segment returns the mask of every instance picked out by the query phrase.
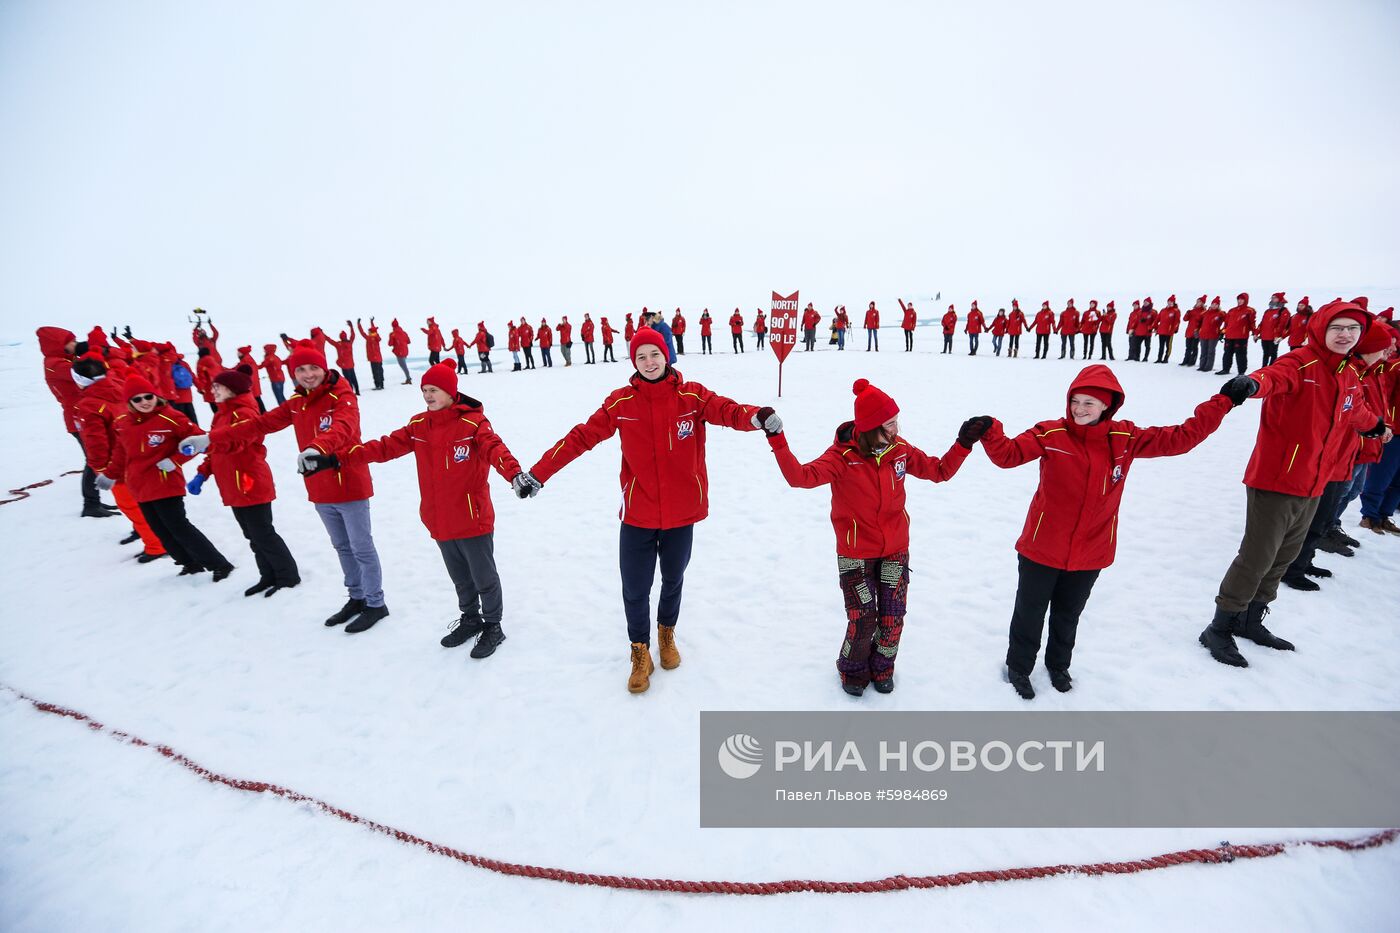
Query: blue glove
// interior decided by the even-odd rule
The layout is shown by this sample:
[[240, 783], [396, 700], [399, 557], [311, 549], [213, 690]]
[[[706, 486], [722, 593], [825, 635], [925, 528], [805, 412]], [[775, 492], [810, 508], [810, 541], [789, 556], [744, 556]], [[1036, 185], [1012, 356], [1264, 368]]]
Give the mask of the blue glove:
[[207, 478], [205, 475], [196, 473], [194, 477], [187, 483], [187, 489], [190, 495], [199, 495], [203, 485]]

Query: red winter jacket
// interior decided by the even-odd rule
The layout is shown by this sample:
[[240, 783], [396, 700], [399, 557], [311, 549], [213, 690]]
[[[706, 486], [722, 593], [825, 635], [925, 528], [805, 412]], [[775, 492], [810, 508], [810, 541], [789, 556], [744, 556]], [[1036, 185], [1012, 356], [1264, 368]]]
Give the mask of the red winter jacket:
[[435, 322], [435, 318], [431, 317], [427, 318], [428, 328], [419, 328], [427, 337], [427, 347], [430, 352], [440, 352], [445, 349], [445, 341], [440, 326]]
[[1139, 312], [1136, 322], [1133, 328], [1133, 333], [1135, 336], [1144, 337], [1150, 336], [1154, 331], [1156, 323], [1157, 315], [1154, 309], [1144, 306]]
[[1106, 309], [1101, 319], [1098, 332], [1102, 335], [1111, 335], [1116, 324], [1117, 314], [1115, 309]]
[[532, 348], [535, 337], [535, 333], [533, 327], [527, 323], [516, 326], [516, 333], [522, 349], [527, 349]]
[[[1397, 433], [1396, 395], [1400, 393], [1400, 381], [1397, 381], [1396, 361], [1379, 360], [1363, 373], [1363, 386], [1369, 407], [1378, 413], [1393, 433]], [[1380, 462], [1384, 446], [1381, 438], [1360, 438], [1359, 456], [1355, 459], [1357, 464], [1368, 464]], [[1392, 439], [1391, 443], [1400, 443]]]
[[285, 363], [276, 353], [276, 345], [269, 344], [264, 347], [265, 355], [261, 365], [267, 374], [270, 383], [282, 383], [286, 382]]
[[212, 393], [213, 377], [223, 370], [222, 364], [211, 354], [199, 358], [194, 373], [194, 384], [204, 401], [212, 404], [214, 400]]
[[726, 426], [741, 431], [754, 431], [751, 420], [756, 408], [722, 397], [698, 383], [685, 381], [679, 372], [670, 367], [659, 382], [650, 383], [635, 374], [626, 386], [611, 393], [589, 420], [575, 427], [530, 469], [542, 484], [582, 453], [617, 433], [621, 440], [622, 463], [620, 477], [622, 523], [637, 527], [662, 530], [686, 526], [704, 519], [708, 513], [708, 479], [705, 461], [706, 424]]
[[513, 353], [518, 352], [521, 348], [518, 328], [512, 323], [508, 325], [508, 350]]
[[1077, 310], [1072, 307], [1068, 307], [1060, 314], [1055, 331], [1062, 335], [1073, 335], [1078, 333], [1079, 321], [1079, 314]]
[[593, 343], [595, 327], [594, 323], [590, 318], [586, 318], [582, 324], [580, 329], [581, 341], [586, 344]]
[[236, 365], [245, 365], [251, 370], [252, 396], [257, 397], [261, 395], [260, 364], [251, 356], [251, 346], [238, 348], [239, 356]]
[[553, 346], [553, 333], [550, 327], [543, 322], [538, 331], [538, 343], [541, 348], [549, 348]]
[[1311, 312], [1295, 312], [1290, 319], [1288, 334], [1289, 349], [1298, 349], [1307, 342]]
[[1011, 336], [1020, 336], [1029, 326], [1026, 318], [1024, 314], [1019, 308], [1012, 311], [1008, 318], [1008, 334]]
[[[196, 471], [202, 476], [214, 476], [223, 504], [232, 508], [265, 504], [275, 500], [276, 494], [273, 476], [266, 459], [266, 450], [261, 438], [240, 441], [224, 442], [212, 441], [204, 459]], [[256, 420], [260, 414], [253, 394], [243, 393], [218, 406], [212, 421], [211, 432]]]
[[[741, 315], [737, 311], [730, 316], [729, 323], [731, 330], [731, 334], [742, 334], [743, 322]], [[626, 338], [630, 341], [630, 337]]]
[[1226, 317], [1224, 335], [1225, 339], [1240, 340], [1249, 338], [1255, 329], [1255, 310], [1247, 305], [1248, 297], [1245, 293], [1241, 298], [1241, 302], [1227, 312]]
[[902, 329], [908, 331], [916, 330], [917, 324], [917, 314], [914, 306], [910, 305], [906, 306], [902, 305], [903, 310]]
[[1008, 320], [1005, 314], [999, 313], [990, 324], [990, 331], [994, 337], [1000, 337], [1006, 335], [1008, 324]]
[[[293, 426], [299, 451], [312, 446], [324, 453], [339, 453], [360, 442], [360, 421], [356, 396], [336, 371], [330, 371], [321, 385], [309, 392], [299, 386], [285, 403], [256, 418], [210, 433], [214, 444], [254, 440], [260, 441], [264, 435]], [[369, 498], [374, 494], [369, 469], [364, 464], [323, 471], [303, 478], [311, 503], [325, 504], [355, 501]]]
[[686, 321], [683, 315], [677, 313], [673, 318], [670, 326], [674, 335], [680, 336], [684, 335], [686, 327]]
[[408, 333], [396, 324], [392, 328], [388, 340], [388, 344], [394, 356], [402, 358], [407, 356], [411, 339]]
[[765, 315], [760, 312], [756, 316], [755, 323], [753, 328], [754, 334], [766, 334], [767, 330]]
[[1216, 306], [1212, 306], [1203, 314], [1199, 337], [1203, 340], [1215, 340], [1221, 337], [1225, 321], [1225, 314]]
[[955, 332], [958, 317], [955, 311], [950, 309], [943, 316], [941, 320], [943, 334], [950, 335]]
[[866, 329], [879, 328], [879, 313], [878, 309], [871, 307], [866, 310], [864, 317], [864, 326]]
[[64, 349], [68, 342], [76, 339], [72, 332], [58, 327], [40, 327], [35, 331], [44, 360], [45, 383], [61, 407], [65, 430], [71, 433], [76, 430], [74, 419], [74, 408], [81, 397], [81, 389], [72, 379], [72, 360]]
[[357, 320], [357, 328], [360, 335], [365, 341], [367, 361], [371, 363], [383, 363], [383, 356], [381, 346], [381, 336], [377, 327], [373, 323], [367, 332]]
[[955, 442], [941, 459], [927, 455], [900, 436], [881, 453], [867, 457], [860, 454], [855, 438], [854, 422], [846, 422], [837, 429], [834, 443], [817, 460], [801, 465], [790, 451], [785, 434], [780, 433], [768, 439], [783, 476], [790, 486], [805, 489], [831, 484], [831, 519], [836, 536], [838, 556], [860, 559], [873, 559], [908, 550], [910, 518], [905, 508], [905, 475], [939, 483], [953, 477], [970, 451]]
[[[572, 325], [565, 320], [557, 326], [556, 331], [559, 342], [561, 346], [567, 347], [571, 345]], [[683, 320], [682, 322], [682, 334], [684, 329]], [[675, 332], [673, 327], [673, 334]]]
[[[707, 315], [703, 315], [700, 319], [701, 323], [701, 337], [712, 336], [712, 324], [713, 318]], [[611, 342], [609, 339], [607, 342]]]
[[1091, 308], [1082, 313], [1079, 324], [1079, 335], [1092, 335], [1097, 333], [1100, 317], [1099, 313], [1096, 308]]
[[[117, 438], [114, 452], [105, 472], [110, 478], [124, 483], [138, 503], [186, 495], [186, 488], [181, 465], [189, 459], [179, 454], [178, 445], [183, 438], [206, 433], [182, 413], [161, 401], [152, 412], [142, 414], [124, 405], [125, 410], [113, 420]], [[169, 473], [159, 469], [156, 464], [167, 458], [176, 463], [176, 469]]]
[[986, 322], [983, 313], [976, 309], [970, 311], [965, 327], [965, 333], [970, 334], [979, 334], [986, 328]]
[[[1124, 402], [1124, 393], [1110, 369], [1098, 364], [1084, 368], [1068, 389], [1066, 417], [1039, 423], [1013, 438], [1007, 438], [999, 421], [995, 421], [981, 441], [989, 459], [999, 467], [1009, 468], [1040, 459], [1040, 480], [1015, 549], [1029, 560], [1064, 571], [1101, 570], [1115, 561], [1118, 511], [1127, 475], [1135, 458], [1172, 456], [1188, 452], [1216, 430], [1232, 405], [1227, 397], [1218, 394], [1197, 406], [1193, 415], [1180, 425], [1164, 427], [1139, 427], [1132, 422], [1111, 420]], [[1097, 424], [1080, 427], [1068, 413], [1068, 397], [1087, 387], [1110, 391], [1115, 399]]]
[[489, 354], [491, 348], [489, 344], [489, 334], [485, 327], [484, 322], [479, 322], [478, 330], [467, 346], [475, 349], [478, 354]]
[[1286, 309], [1274, 308], [1269, 308], [1264, 313], [1259, 323], [1257, 334], [1260, 340], [1269, 341], [1275, 341], [1283, 338], [1289, 332], [1289, 313]]
[[[623, 332], [624, 336], [624, 340], [630, 344], [631, 339], [635, 335], [636, 329], [631, 313], [626, 315]], [[731, 317], [731, 324], [734, 322]]]
[[450, 345], [453, 354], [459, 356], [463, 355], [468, 345], [467, 341], [461, 337], [459, 329], [454, 328], [452, 331], [453, 338]]
[[1054, 331], [1056, 324], [1056, 318], [1054, 312], [1048, 308], [1042, 308], [1037, 314], [1032, 325], [1037, 335], [1049, 335]]
[[411, 453], [415, 456], [420, 494], [420, 518], [434, 540], [444, 541], [475, 537], [493, 532], [495, 515], [488, 487], [490, 467], [510, 482], [522, 469], [483, 413], [481, 402], [459, 393], [455, 404], [437, 411], [424, 411], [410, 420], [407, 425], [381, 438], [355, 445], [338, 456], [343, 467], [387, 462]]
[[802, 326], [804, 330], [816, 328], [821, 319], [821, 315], [813, 308], [809, 306], [804, 312], [802, 320]]
[[1186, 326], [1185, 337], [1190, 339], [1199, 337], [1203, 319], [1205, 315], [1205, 308], [1201, 304], [1193, 307], [1184, 314], [1183, 319]]
[[82, 440], [87, 466], [97, 473], [103, 473], [120, 481], [120, 473], [111, 473], [107, 469], [116, 451], [117, 439], [114, 421], [128, 410], [121, 381], [109, 374], [83, 389], [74, 411], [74, 419]]
[[199, 325], [194, 328], [192, 334], [192, 338], [197, 350], [206, 347], [210, 349], [210, 355], [214, 357], [219, 366], [223, 366], [221, 354], [218, 349], [217, 344], [220, 335], [217, 328], [210, 321], [210, 333], [205, 333]]
[[1179, 332], [1181, 315], [1178, 307], [1174, 305], [1168, 305], [1162, 309], [1157, 318], [1155, 325], [1155, 333], [1159, 336], [1172, 336]]
[[336, 368], [340, 370], [354, 369], [355, 365], [353, 350], [354, 335], [341, 332], [341, 340], [328, 338], [328, 343], [336, 349]]
[[1371, 315], [1351, 302], [1335, 302], [1318, 309], [1312, 316], [1308, 346], [1281, 356], [1276, 362], [1250, 375], [1260, 385], [1255, 397], [1263, 400], [1256, 444], [1244, 477], [1244, 484], [1252, 488], [1311, 498], [1319, 495], [1353, 453], [1357, 432], [1372, 429], [1380, 416], [1366, 404], [1357, 364], [1328, 350], [1324, 341], [1327, 324], [1342, 311], [1364, 315], [1369, 323]]

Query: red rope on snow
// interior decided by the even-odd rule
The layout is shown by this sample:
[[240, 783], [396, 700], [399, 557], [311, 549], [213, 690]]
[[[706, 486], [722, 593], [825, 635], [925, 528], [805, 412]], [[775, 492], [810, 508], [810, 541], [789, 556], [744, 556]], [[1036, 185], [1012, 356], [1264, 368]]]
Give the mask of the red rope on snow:
[[916, 876], [900, 875], [864, 881], [787, 880], [762, 882], [697, 881], [594, 874], [570, 870], [507, 862], [462, 851], [373, 820], [280, 785], [219, 774], [171, 748], [107, 726], [78, 711], [33, 698], [5, 684], [0, 685], [41, 712], [72, 719], [130, 745], [149, 748], [208, 782], [251, 793], [268, 793], [293, 802], [304, 803], [340, 819], [441, 856], [499, 874], [615, 889], [696, 894], [771, 895], [803, 892], [843, 894], [954, 887], [968, 884], [1021, 880], [1067, 875], [1130, 874], [1192, 863], [1216, 864], [1278, 855], [1296, 847], [1328, 848], [1351, 852], [1381, 847], [1400, 838], [1400, 828], [1386, 829], [1358, 839], [1308, 840], [1241, 845], [1224, 842], [1215, 848], [1183, 850], [1130, 861], [1040, 866]]
[[[28, 491], [50, 485], [55, 481], [51, 479], [47, 479], [20, 487], [7, 490], [14, 498], [0, 499], [0, 505], [20, 501], [29, 497]], [[64, 476], [81, 474], [83, 470], [71, 470], [61, 473], [60, 477]]]

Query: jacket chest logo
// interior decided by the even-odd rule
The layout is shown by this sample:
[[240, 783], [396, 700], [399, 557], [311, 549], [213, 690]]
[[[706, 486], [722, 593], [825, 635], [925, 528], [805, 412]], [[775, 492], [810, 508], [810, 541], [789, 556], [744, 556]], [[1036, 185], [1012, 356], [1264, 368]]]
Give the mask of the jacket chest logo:
[[1115, 465], [1111, 474], [1111, 483], [1116, 484], [1123, 479], [1123, 469], [1121, 465]]
[[893, 467], [895, 479], [903, 481], [906, 474], [907, 458], [902, 457], [893, 463]]
[[164, 433], [152, 432], [147, 436], [147, 446], [153, 448], [161, 446], [165, 441], [168, 436]]
[[461, 441], [453, 443], [452, 452], [452, 459], [454, 463], [461, 463], [467, 461], [470, 456], [470, 447], [466, 441]]
[[694, 432], [694, 419], [684, 418], [676, 421], [676, 435], [678, 440], [682, 440], [690, 438]]
[[1348, 393], [1345, 398], [1341, 410], [1343, 413], [1351, 411], [1353, 407], [1353, 393]]
[[318, 421], [318, 431], [323, 432], [329, 430], [333, 422], [332, 414], [323, 414]]

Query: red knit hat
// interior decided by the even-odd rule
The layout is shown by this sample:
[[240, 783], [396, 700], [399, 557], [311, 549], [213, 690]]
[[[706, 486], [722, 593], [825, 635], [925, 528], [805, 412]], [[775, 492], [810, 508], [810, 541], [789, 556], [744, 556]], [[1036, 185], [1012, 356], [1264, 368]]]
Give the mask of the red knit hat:
[[458, 382], [455, 364], [448, 362], [440, 362], [427, 370], [420, 379], [420, 386], [434, 386], [456, 398]]
[[137, 372], [132, 372], [126, 378], [124, 383], [125, 397], [128, 402], [135, 396], [147, 394], [157, 395], [155, 387], [143, 376]]
[[222, 371], [211, 379], [213, 383], [222, 385], [234, 394], [239, 395], [250, 392], [252, 387], [252, 370], [245, 364], [241, 364], [234, 369]]
[[1113, 393], [1106, 389], [1089, 386], [1076, 388], [1072, 394], [1081, 395], [1088, 395], [1098, 400], [1107, 407], [1112, 407], [1114, 400]]
[[314, 343], [307, 341], [298, 341], [295, 345], [295, 349], [289, 354], [285, 361], [286, 367], [294, 372], [299, 367], [305, 365], [313, 365], [325, 370], [329, 368], [324, 353], [317, 349]]
[[1109, 309], [1115, 309], [1115, 304], [1113, 300], [1109, 300], [1105, 307]]
[[864, 432], [877, 428], [897, 415], [900, 409], [892, 398], [865, 379], [859, 379], [853, 383], [855, 424], [857, 432]]
[[643, 347], [649, 345], [657, 347], [660, 351], [664, 359], [669, 360], [669, 352], [663, 336], [656, 330], [647, 326], [638, 329], [629, 343], [629, 358], [635, 367], [635, 354]]
[[1369, 310], [1369, 302], [1368, 298], [1364, 296], [1360, 296], [1352, 299], [1352, 303], [1358, 305], [1364, 310]]
[[1380, 320], [1375, 320], [1363, 335], [1355, 348], [1355, 352], [1359, 354], [1367, 354], [1387, 349], [1396, 336], [1396, 331], [1391, 328]]

